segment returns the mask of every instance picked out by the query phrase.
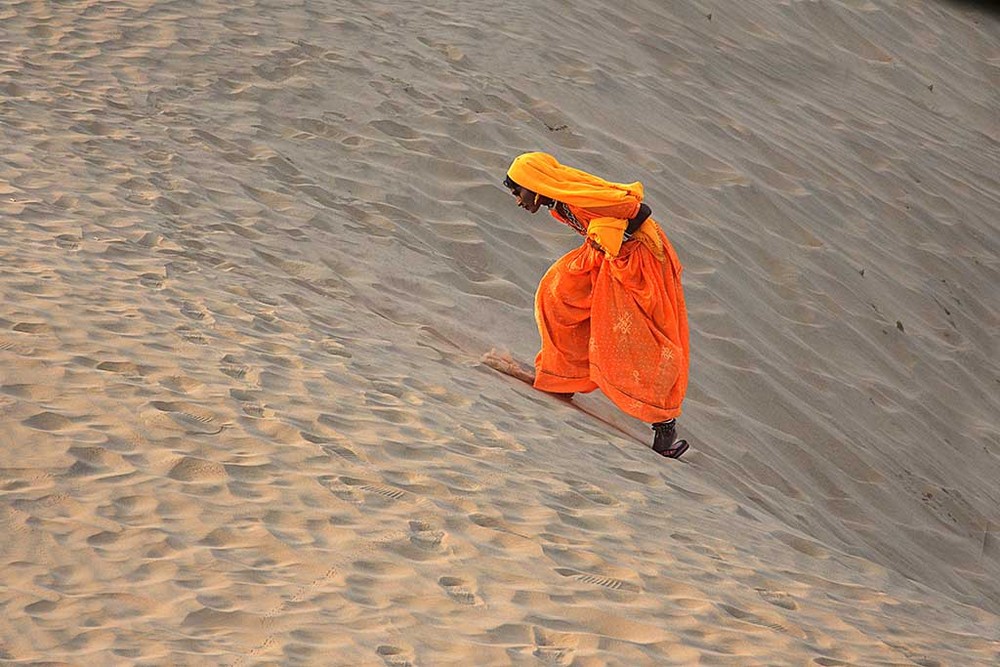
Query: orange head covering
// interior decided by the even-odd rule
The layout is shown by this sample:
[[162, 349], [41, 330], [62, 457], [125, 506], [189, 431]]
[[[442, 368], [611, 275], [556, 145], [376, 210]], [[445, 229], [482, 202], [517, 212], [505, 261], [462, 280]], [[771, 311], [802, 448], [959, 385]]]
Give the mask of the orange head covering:
[[588, 173], [574, 168], [562, 165], [551, 155], [541, 152], [529, 152], [516, 157], [507, 172], [508, 177], [517, 184], [541, 195], [566, 204], [583, 208], [598, 208], [631, 202], [641, 202], [643, 197], [643, 185], [638, 182], [627, 184], [610, 182]]

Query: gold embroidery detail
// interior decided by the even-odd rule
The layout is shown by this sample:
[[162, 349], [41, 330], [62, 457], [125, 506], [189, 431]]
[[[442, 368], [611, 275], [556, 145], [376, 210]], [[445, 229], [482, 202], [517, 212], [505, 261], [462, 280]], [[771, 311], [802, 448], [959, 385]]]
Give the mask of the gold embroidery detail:
[[633, 321], [632, 312], [627, 311], [620, 314], [616, 322], [613, 327], [614, 332], [627, 336], [632, 332]]

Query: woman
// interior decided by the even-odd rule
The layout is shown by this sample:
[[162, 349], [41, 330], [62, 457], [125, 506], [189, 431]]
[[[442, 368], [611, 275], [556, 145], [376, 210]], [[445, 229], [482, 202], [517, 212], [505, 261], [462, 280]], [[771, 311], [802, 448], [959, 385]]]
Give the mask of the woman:
[[676, 459], [689, 448], [685, 440], [676, 440], [676, 421], [687, 386], [689, 357], [688, 324], [681, 282], [682, 267], [672, 246], [644, 204], [642, 183], [618, 184], [558, 163], [550, 154], [534, 152], [520, 155], [511, 163], [504, 184], [517, 199], [518, 205], [533, 214], [545, 207], [557, 219], [587, 238], [584, 243], [555, 262], [541, 280], [536, 294], [535, 313], [542, 344], [535, 361], [534, 388], [563, 395], [600, 389], [625, 413], [652, 424], [655, 452]]

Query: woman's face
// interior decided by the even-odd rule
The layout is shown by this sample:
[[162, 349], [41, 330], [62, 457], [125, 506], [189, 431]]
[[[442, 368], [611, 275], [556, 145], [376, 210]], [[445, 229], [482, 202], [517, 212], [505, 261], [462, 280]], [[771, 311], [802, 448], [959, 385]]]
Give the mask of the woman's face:
[[517, 203], [519, 207], [523, 208], [533, 214], [549, 201], [549, 199], [541, 196], [534, 192], [521, 186], [511, 189], [512, 195], [517, 199]]

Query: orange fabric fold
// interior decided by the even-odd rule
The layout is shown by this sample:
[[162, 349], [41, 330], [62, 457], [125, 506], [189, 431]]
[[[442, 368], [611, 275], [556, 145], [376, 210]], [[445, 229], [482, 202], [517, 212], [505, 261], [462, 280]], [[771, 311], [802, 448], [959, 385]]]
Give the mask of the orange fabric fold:
[[611, 217], [599, 217], [590, 221], [587, 228], [587, 236], [598, 244], [608, 256], [615, 257], [619, 253], [628, 221], [624, 219]]
[[[689, 342], [687, 315], [681, 283], [682, 266], [671, 244], [656, 222], [649, 217], [630, 240], [622, 243], [620, 232], [614, 254], [600, 239], [601, 249], [588, 242], [557, 260], [544, 275], [536, 292], [535, 313], [542, 344], [535, 361], [535, 388], [556, 393], [589, 392], [599, 388], [624, 412], [649, 423], [678, 417], [688, 384]], [[642, 196], [642, 184], [617, 185], [560, 164], [544, 154], [530, 153], [517, 158], [508, 174], [520, 185], [567, 205], [571, 216], [581, 223], [589, 236], [600, 227], [614, 229], [620, 225], [609, 221], [634, 217]], [[554, 209], [553, 216], [563, 219]]]
[[610, 182], [578, 169], [562, 165], [551, 155], [539, 152], [524, 153], [513, 160], [507, 175], [518, 184], [534, 192], [571, 206], [583, 208], [598, 208], [633, 203], [636, 210], [643, 197], [643, 185], [638, 182], [627, 184]]

